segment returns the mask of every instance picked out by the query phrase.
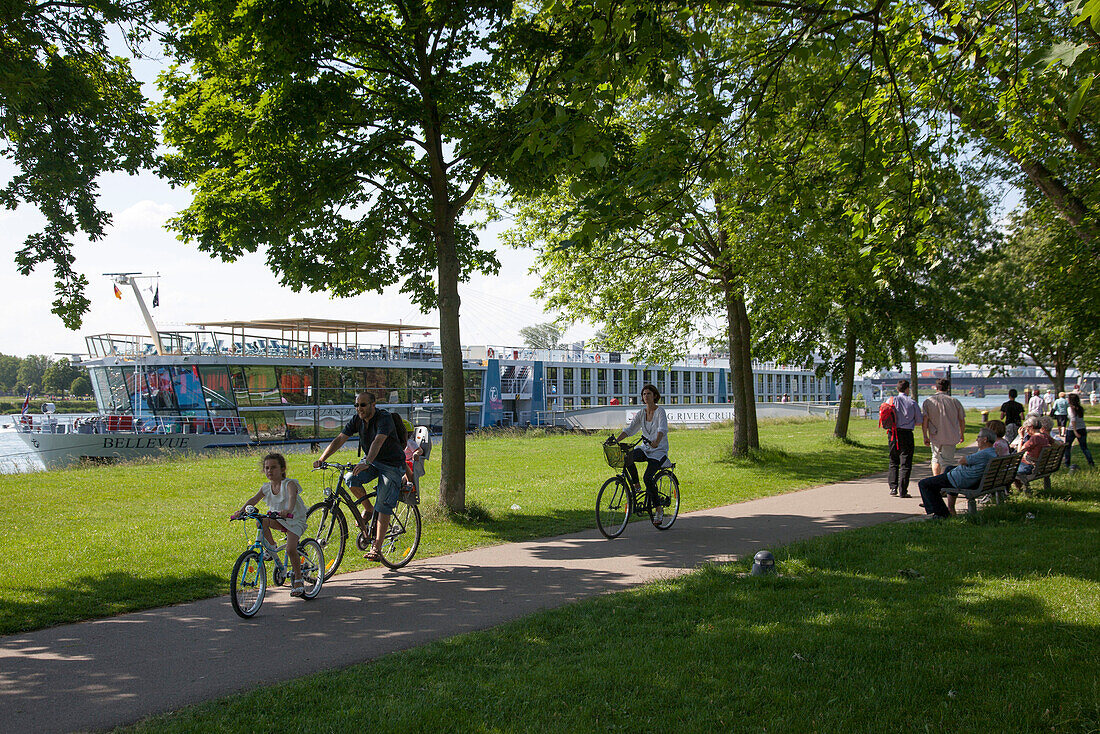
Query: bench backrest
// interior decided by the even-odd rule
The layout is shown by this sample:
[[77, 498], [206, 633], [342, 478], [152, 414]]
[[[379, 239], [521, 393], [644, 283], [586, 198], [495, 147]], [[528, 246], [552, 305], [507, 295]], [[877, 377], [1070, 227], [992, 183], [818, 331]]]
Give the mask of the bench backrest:
[[1064, 456], [1064, 444], [1057, 442], [1053, 442], [1052, 444], [1040, 450], [1040, 454], [1035, 463], [1035, 468], [1033, 474], [1029, 479], [1039, 478], [1053, 474], [1058, 471]]
[[1015, 453], [992, 459], [987, 466], [979, 486], [980, 491], [991, 491], [998, 488], [1008, 486], [1015, 478], [1023, 453]]

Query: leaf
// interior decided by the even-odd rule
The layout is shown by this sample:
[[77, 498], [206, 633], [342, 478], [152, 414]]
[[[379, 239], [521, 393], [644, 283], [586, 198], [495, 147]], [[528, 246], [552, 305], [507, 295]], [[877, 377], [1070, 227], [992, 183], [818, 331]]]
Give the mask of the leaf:
[[1067, 67], [1072, 67], [1079, 55], [1088, 49], [1087, 44], [1076, 44], [1068, 41], [1054, 45], [1045, 56], [1043, 60], [1046, 62], [1046, 69], [1060, 62]]
[[1093, 30], [1100, 31], [1100, 0], [1088, 0], [1083, 6], [1079, 15], [1073, 19], [1072, 24], [1076, 26], [1088, 20]]
[[1094, 75], [1084, 78], [1078, 88], [1068, 101], [1068, 117], [1067, 124], [1070, 129], [1074, 126], [1075, 121], [1083, 106], [1089, 89], [1096, 76]]

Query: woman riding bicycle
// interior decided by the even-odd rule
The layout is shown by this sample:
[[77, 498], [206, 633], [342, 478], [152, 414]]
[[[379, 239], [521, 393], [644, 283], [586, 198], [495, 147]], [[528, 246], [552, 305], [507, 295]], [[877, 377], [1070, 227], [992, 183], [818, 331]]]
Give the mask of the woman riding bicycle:
[[630, 423], [613, 441], [619, 442], [641, 430], [643, 440], [635, 449], [625, 456], [626, 468], [635, 489], [639, 488], [639, 478], [635, 462], [644, 461], [648, 462], [644, 477], [648, 503], [654, 508], [653, 523], [659, 526], [663, 523], [663, 509], [659, 504], [657, 488], [653, 478], [667, 460], [668, 450], [668, 428], [666, 412], [656, 404], [660, 399], [660, 394], [656, 387], [648, 383], [642, 388], [641, 397], [644, 407], [636, 413]]

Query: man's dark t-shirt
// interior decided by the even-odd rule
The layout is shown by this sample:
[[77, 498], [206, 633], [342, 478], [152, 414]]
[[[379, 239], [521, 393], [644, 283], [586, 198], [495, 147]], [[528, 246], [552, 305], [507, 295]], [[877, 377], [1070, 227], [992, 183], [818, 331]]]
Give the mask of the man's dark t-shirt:
[[1020, 425], [1024, 410], [1024, 406], [1014, 400], [1009, 400], [1002, 404], [1000, 410], [1005, 416], [1005, 422]]
[[387, 437], [376, 458], [378, 462], [391, 466], [404, 468], [405, 464], [404, 448], [398, 442], [392, 415], [386, 411], [376, 409], [375, 414], [365, 425], [358, 414], [354, 415], [341, 432], [345, 435], [350, 437], [358, 433], [360, 437], [360, 444], [364, 452], [367, 452], [377, 435], [384, 433]]

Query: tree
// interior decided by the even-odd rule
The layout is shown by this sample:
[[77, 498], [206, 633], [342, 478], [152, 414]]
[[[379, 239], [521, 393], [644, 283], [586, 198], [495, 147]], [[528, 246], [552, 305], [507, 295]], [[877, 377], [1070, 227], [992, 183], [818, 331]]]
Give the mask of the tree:
[[565, 330], [551, 322], [524, 327], [519, 332], [524, 341], [525, 346], [534, 349], [558, 349], [561, 343], [560, 339]]
[[21, 361], [18, 357], [11, 356], [0, 353], [0, 390], [7, 392], [11, 392], [15, 388], [17, 381], [17, 376]]
[[1064, 221], [1041, 209], [1019, 213], [1012, 219], [1009, 239], [990, 264], [974, 278], [973, 287], [987, 298], [987, 307], [970, 315], [968, 336], [955, 347], [960, 361], [993, 366], [1000, 370], [1032, 361], [1046, 373], [1058, 391], [1064, 391], [1066, 370], [1073, 365], [1088, 367], [1100, 363], [1100, 340], [1095, 327], [1100, 321], [1100, 275], [1090, 249]]
[[11, 0], [0, 5], [0, 154], [15, 164], [16, 174], [0, 190], [0, 206], [12, 210], [25, 203], [37, 208], [46, 220], [44, 229], [27, 237], [15, 258], [16, 267], [25, 275], [47, 261], [53, 266], [56, 296], [52, 309], [69, 328], [77, 329], [90, 303], [82, 292], [88, 283], [73, 267], [72, 240], [79, 231], [94, 242], [102, 238], [111, 216], [99, 207], [96, 180], [102, 173], [124, 171], [132, 174], [152, 164], [155, 141], [153, 120], [127, 59], [112, 54], [107, 40], [110, 29], [119, 29], [135, 45], [148, 35], [147, 24], [156, 20], [155, 5], [151, 0], [113, 0], [50, 2]]
[[43, 377], [51, 362], [50, 358], [45, 355], [29, 355], [22, 360], [17, 373], [16, 389], [21, 392], [28, 391], [34, 393], [41, 392]]
[[73, 380], [70, 387], [71, 394], [78, 397], [87, 397], [93, 395], [93, 390], [91, 382], [87, 376], [81, 375]]
[[328, 290], [345, 297], [395, 284], [423, 309], [438, 306], [443, 367], [444, 446], [440, 492], [444, 505], [461, 510], [465, 503], [465, 392], [460, 336], [458, 283], [475, 271], [494, 272], [498, 266], [494, 253], [479, 249], [473, 227], [461, 218], [464, 210], [488, 179], [519, 187], [541, 179], [552, 160], [585, 152], [598, 127], [599, 85], [611, 83], [618, 69], [646, 69], [645, 49], [655, 45], [656, 17], [641, 6], [519, 5], [503, 1], [438, 3], [403, 0], [244, 2], [180, 1], [171, 13], [172, 52], [180, 63], [161, 79], [165, 100], [160, 108], [166, 139], [177, 151], [167, 157], [163, 172], [171, 181], [194, 188], [194, 202], [172, 223], [184, 239], [226, 260], [266, 247], [268, 262], [284, 283], [296, 289]]
[[43, 390], [48, 393], [62, 395], [68, 390], [72, 383], [80, 374], [80, 370], [72, 366], [67, 358], [63, 358], [50, 364], [43, 373], [41, 385]]

